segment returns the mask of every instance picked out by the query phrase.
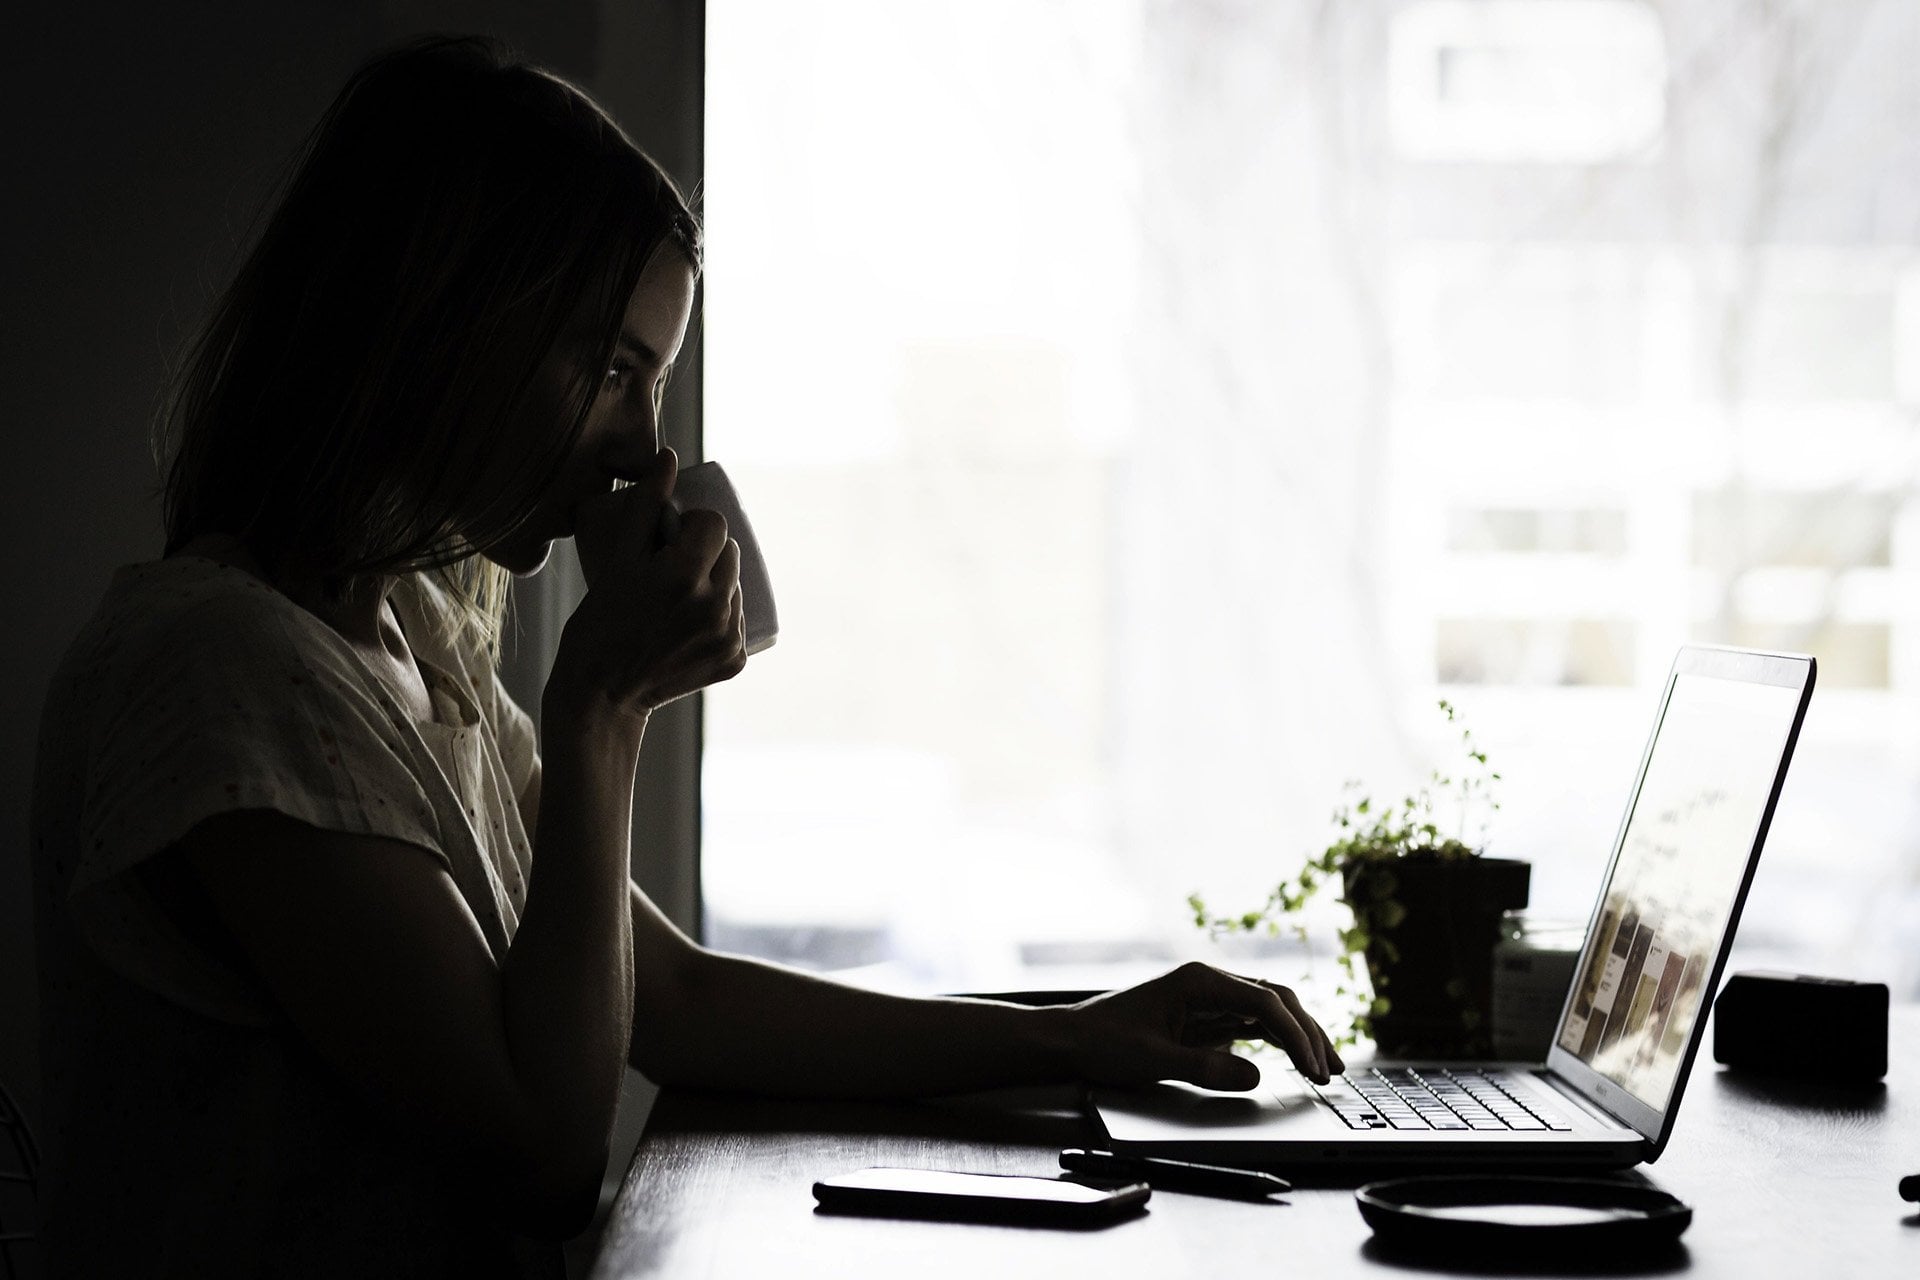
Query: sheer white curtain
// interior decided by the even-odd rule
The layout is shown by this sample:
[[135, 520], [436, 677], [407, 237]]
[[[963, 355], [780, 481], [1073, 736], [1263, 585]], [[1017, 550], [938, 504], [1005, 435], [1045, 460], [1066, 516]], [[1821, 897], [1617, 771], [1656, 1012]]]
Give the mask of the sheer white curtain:
[[1347, 777], [1394, 797], [1455, 757], [1435, 699], [1453, 700], [1506, 776], [1491, 845], [1534, 862], [1536, 910], [1584, 922], [1672, 650], [1690, 639], [1814, 650], [1823, 680], [1742, 937], [1793, 962], [1914, 984], [1920, 913], [1912, 799], [1920, 755], [1913, 423], [1920, 396], [1920, 159], [1913, 136], [1920, 15], [1902, 4], [1455, 0], [1403, 3], [716, 3], [709, 22], [707, 439], [753, 510], [781, 598], [782, 640], [709, 700], [703, 817], [706, 902], [714, 940], [904, 988], [1055, 987], [1122, 979], [1206, 949], [1185, 918], [1186, 893], [1250, 907], [1317, 842]]

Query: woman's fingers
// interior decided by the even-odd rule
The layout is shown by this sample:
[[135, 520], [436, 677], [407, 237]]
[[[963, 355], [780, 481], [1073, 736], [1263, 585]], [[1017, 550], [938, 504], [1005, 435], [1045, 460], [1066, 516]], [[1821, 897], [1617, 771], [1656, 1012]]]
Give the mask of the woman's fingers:
[[1287, 1051], [1299, 1069], [1318, 1083], [1345, 1069], [1323, 1028], [1306, 1011], [1294, 992], [1282, 984], [1235, 974], [1222, 974], [1226, 978], [1260, 993], [1254, 1000], [1253, 1016], [1267, 1041]]
[[1256, 1064], [1227, 1050], [1235, 1039], [1264, 1039], [1285, 1051], [1301, 1074], [1317, 1083], [1326, 1083], [1332, 1072], [1345, 1070], [1326, 1035], [1286, 987], [1231, 974], [1200, 962], [1190, 962], [1136, 987], [1101, 994], [1071, 1007], [1076, 1067], [1088, 1080], [1123, 1083], [1176, 1079], [1215, 1089], [1241, 1091], [1257, 1087], [1261, 1073]]
[[677, 475], [677, 457], [671, 449], [662, 449], [642, 470], [621, 474], [612, 491], [587, 498], [576, 506], [574, 516], [576, 546], [590, 583], [604, 564], [637, 565], [655, 549], [663, 521], [672, 509], [668, 497]]
[[744, 604], [738, 579], [740, 553], [737, 541], [727, 537], [683, 605], [682, 640], [674, 655], [692, 689], [730, 678], [745, 667]]
[[[1182, 1037], [1182, 1044], [1193, 1047], [1218, 1049], [1240, 1040], [1261, 1040], [1285, 1049], [1285, 1044], [1268, 1036], [1260, 1022], [1234, 1013], [1222, 1012], [1204, 1012], [1189, 1016]], [[1246, 979], [1268, 988], [1286, 1005], [1288, 1012], [1318, 1046], [1317, 1062], [1330, 1074], [1344, 1073], [1345, 1066], [1326, 1031], [1308, 1014], [1294, 992], [1283, 985], [1262, 979]]]
[[[709, 586], [723, 597], [729, 596], [738, 585], [741, 555], [738, 541], [728, 536], [708, 575]], [[722, 530], [725, 526], [722, 519]]]
[[1319, 1083], [1330, 1077], [1319, 1037], [1306, 1029], [1313, 1021], [1309, 1018], [1298, 1018], [1270, 986], [1195, 962], [1179, 971], [1186, 976], [1193, 1003], [1212, 1010], [1238, 1015], [1257, 1024], [1266, 1039], [1284, 1049], [1303, 1073]]
[[[728, 537], [725, 519], [715, 511], [699, 508], [690, 508], [681, 513], [678, 536], [665, 553], [676, 558], [692, 575], [695, 581], [707, 577], [716, 567], [732, 540]], [[737, 570], [737, 546], [734, 561]]]
[[1345, 1067], [1325, 1030], [1304, 1009], [1296, 994], [1289, 987], [1266, 980], [1257, 980], [1274, 992], [1288, 1008], [1295, 1018], [1319, 1043], [1322, 1065], [1332, 1074], [1344, 1073]]

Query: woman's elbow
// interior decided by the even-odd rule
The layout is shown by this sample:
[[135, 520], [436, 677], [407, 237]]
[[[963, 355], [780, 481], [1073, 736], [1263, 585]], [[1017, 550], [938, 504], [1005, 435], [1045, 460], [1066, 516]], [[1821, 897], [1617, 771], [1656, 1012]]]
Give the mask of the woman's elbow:
[[629, 1065], [653, 1085], [660, 1088], [683, 1087], [695, 1083], [692, 1072], [687, 1070], [680, 1054], [675, 1054], [673, 1045], [665, 1037], [643, 1032], [641, 1028], [636, 1027], [629, 1055]]
[[707, 953], [692, 947], [669, 965], [662, 965], [636, 982], [635, 1010], [630, 1033], [628, 1065], [657, 1087], [696, 1087], [709, 1083], [713, 1063], [701, 1061], [703, 1047], [710, 1045], [714, 1037], [703, 1029], [702, 1011], [720, 1006], [725, 997], [713, 987]]
[[509, 1203], [503, 1206], [518, 1233], [538, 1239], [556, 1241], [570, 1239], [588, 1228], [598, 1211], [604, 1177], [610, 1154], [610, 1144], [603, 1144], [596, 1150], [547, 1157], [529, 1175], [510, 1181]]

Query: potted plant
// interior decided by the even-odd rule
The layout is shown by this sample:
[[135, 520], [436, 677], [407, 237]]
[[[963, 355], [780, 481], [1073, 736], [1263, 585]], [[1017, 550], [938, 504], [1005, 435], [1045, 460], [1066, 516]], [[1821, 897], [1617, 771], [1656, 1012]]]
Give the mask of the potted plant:
[[[1504, 913], [1527, 905], [1531, 867], [1524, 861], [1488, 857], [1466, 838], [1471, 830], [1482, 844], [1494, 810], [1493, 784], [1500, 778], [1464, 726], [1459, 737], [1468, 764], [1456, 778], [1433, 771], [1428, 782], [1397, 804], [1379, 805], [1353, 781], [1333, 815], [1335, 837], [1324, 849], [1307, 857], [1298, 873], [1277, 885], [1260, 908], [1236, 915], [1213, 915], [1197, 892], [1188, 899], [1196, 925], [1218, 936], [1263, 930], [1273, 936], [1287, 926], [1313, 954], [1308, 928], [1294, 917], [1327, 885], [1338, 880], [1352, 923], [1339, 931], [1337, 996], [1351, 1001], [1346, 1024], [1328, 1028], [1342, 1049], [1368, 1037], [1387, 1055], [1465, 1058], [1490, 1055], [1492, 955]], [[1457, 818], [1456, 834], [1443, 836], [1440, 819], [1447, 809]], [[1457, 724], [1455, 708], [1444, 699], [1437, 704], [1450, 724]], [[1364, 958], [1367, 983], [1362, 983], [1355, 956]]]

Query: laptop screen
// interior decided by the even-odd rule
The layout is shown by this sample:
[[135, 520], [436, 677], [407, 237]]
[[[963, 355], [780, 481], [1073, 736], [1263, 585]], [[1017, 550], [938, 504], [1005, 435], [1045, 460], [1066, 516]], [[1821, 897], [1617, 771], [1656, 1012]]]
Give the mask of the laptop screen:
[[1668, 1102], [1753, 850], [1801, 698], [1799, 689], [1682, 672], [1675, 673], [1637, 795], [1623, 831], [1595, 931], [1590, 935], [1576, 988], [1557, 1034], [1558, 1045], [1657, 1111]]

